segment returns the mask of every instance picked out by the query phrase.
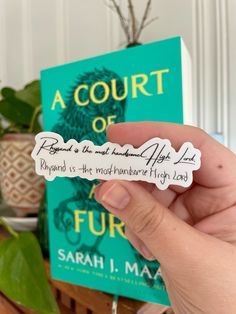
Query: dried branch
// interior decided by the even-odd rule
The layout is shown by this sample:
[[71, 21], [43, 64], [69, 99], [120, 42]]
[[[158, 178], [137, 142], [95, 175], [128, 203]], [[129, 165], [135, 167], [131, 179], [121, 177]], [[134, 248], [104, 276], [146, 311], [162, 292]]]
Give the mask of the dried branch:
[[[117, 13], [117, 11], [113, 4], [105, 3], [105, 4], [112, 12]], [[126, 16], [122, 16], [122, 17], [126, 23], [127, 25], [128, 26], [130, 22], [130, 19], [125, 17]]]
[[131, 31], [132, 37], [132, 42], [136, 41], [135, 40], [136, 30], [136, 21], [134, 9], [133, 5], [132, 0], [128, 0], [128, 5], [131, 21], [131, 27], [132, 33]]
[[141, 22], [139, 23], [137, 19], [136, 19], [134, 6], [133, 4], [133, 0], [127, 0], [128, 6], [128, 13], [129, 11], [128, 17], [124, 16], [120, 6], [117, 1], [118, 0], [108, 0], [107, 6], [114, 12], [116, 12], [119, 18], [121, 25], [122, 28], [125, 34], [127, 42], [128, 45], [138, 43], [138, 41], [142, 32], [142, 30], [158, 18], [158, 17], [153, 18], [149, 20], [148, 19], [150, 11], [152, 0], [147, 0], [146, 6], [143, 15]]
[[135, 42], [138, 42], [139, 38], [144, 27], [144, 25], [148, 17], [149, 12], [151, 5], [152, 0], [148, 0], [144, 14], [142, 20], [140, 24], [140, 26], [135, 37]]
[[122, 13], [120, 8], [116, 1], [117, 0], [110, 0], [112, 3], [119, 17], [121, 24], [122, 27], [126, 36], [128, 42], [129, 44], [130, 40], [129, 25], [126, 22], [126, 20]]
[[157, 17], [155, 17], [151, 19], [144, 24], [143, 29], [145, 28], [153, 22], [159, 18]]

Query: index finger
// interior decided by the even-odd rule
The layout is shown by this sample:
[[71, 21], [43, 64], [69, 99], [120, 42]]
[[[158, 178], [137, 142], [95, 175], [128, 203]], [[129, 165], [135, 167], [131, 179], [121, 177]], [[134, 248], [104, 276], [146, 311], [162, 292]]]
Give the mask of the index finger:
[[202, 130], [198, 128], [190, 126], [171, 123], [159, 122], [128, 122], [124, 123], [120, 123], [109, 126], [107, 133], [108, 140], [122, 145], [127, 144], [131, 144], [135, 147], [138, 147], [153, 137], [158, 137], [164, 139], [169, 139], [176, 150], [178, 150], [184, 142], [190, 142], [201, 151], [202, 155], [201, 160], [201, 168], [193, 173], [195, 182], [207, 187], [215, 187], [224, 186], [236, 181], [236, 156], [228, 149], [213, 139]]

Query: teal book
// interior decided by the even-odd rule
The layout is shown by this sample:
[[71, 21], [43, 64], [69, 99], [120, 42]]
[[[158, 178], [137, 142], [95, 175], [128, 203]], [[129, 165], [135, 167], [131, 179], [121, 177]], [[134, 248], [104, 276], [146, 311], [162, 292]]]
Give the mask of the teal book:
[[[72, 138], [78, 141], [89, 140], [95, 144], [100, 145], [107, 141], [105, 132], [109, 124], [127, 121], [165, 121], [177, 123], [191, 123], [191, 83], [190, 59], [181, 38], [176, 37], [99, 56], [43, 70], [41, 74], [41, 83], [44, 130], [59, 133], [67, 141]], [[56, 279], [118, 295], [155, 303], [169, 304], [168, 296], [161, 275], [159, 263], [147, 261], [134, 249], [125, 236], [125, 224], [109, 213], [99, 204], [94, 200], [94, 191], [98, 182], [79, 178], [57, 178], [53, 181], [47, 183], [47, 192], [51, 273], [52, 277]]]

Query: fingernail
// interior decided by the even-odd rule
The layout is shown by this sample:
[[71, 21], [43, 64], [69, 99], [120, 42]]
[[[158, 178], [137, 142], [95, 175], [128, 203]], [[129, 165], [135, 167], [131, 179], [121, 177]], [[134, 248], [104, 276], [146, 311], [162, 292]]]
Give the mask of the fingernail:
[[130, 200], [130, 195], [128, 192], [122, 185], [118, 183], [114, 183], [101, 197], [101, 201], [112, 207], [116, 209], [124, 209], [128, 204]]
[[152, 261], [156, 259], [153, 255], [145, 245], [142, 245], [140, 248], [140, 252], [147, 260]]

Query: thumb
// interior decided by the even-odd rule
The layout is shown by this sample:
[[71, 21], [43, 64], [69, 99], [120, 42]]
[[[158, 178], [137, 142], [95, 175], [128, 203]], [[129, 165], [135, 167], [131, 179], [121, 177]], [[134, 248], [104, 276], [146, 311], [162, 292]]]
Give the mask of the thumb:
[[141, 248], [145, 242], [146, 249], [163, 265], [170, 269], [175, 270], [183, 267], [184, 260], [189, 264], [190, 261], [199, 259], [199, 251], [203, 246], [203, 234], [193, 228], [178, 218], [162, 205], [144, 188], [139, 183], [124, 181], [110, 181], [102, 184], [98, 187], [95, 194], [97, 201], [101, 203], [105, 208], [116, 216], [125, 223], [127, 227], [134, 235], [140, 239], [142, 243]]

